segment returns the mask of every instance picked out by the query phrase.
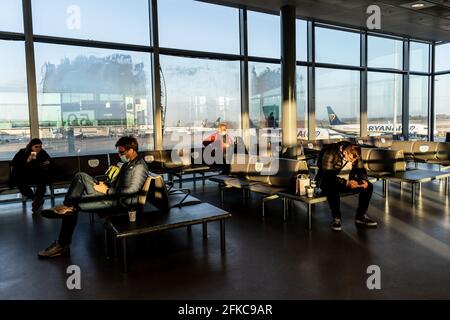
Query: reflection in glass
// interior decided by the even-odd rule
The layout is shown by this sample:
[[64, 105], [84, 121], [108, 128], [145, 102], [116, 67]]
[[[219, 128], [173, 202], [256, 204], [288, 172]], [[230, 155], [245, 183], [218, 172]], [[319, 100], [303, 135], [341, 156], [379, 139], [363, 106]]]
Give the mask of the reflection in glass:
[[402, 75], [400, 74], [369, 72], [368, 75], [368, 131], [369, 135], [379, 135], [384, 133], [391, 134], [401, 134], [402, 130]]
[[191, 0], [165, 0], [158, 2], [158, 8], [159, 38], [161, 47], [177, 48], [184, 49], [235, 54], [239, 54], [239, 13], [238, 9], [229, 7], [209, 4]]
[[165, 109], [163, 125], [164, 129], [163, 144], [166, 149], [172, 148], [176, 145], [183, 146], [193, 144], [197, 147], [201, 146], [202, 136], [207, 135], [217, 130], [219, 123], [225, 122], [232, 136], [236, 137], [236, 130], [240, 130], [240, 63], [236, 61], [223, 61], [175, 57], [161, 55], [161, 67], [164, 80], [163, 93]]
[[360, 72], [358, 71], [317, 68], [316, 73], [316, 139], [323, 139], [340, 138], [350, 136], [358, 136], [360, 132], [359, 118], [360, 114]]
[[0, 121], [0, 158], [11, 160], [15, 153], [21, 148], [25, 147], [30, 137], [30, 131], [28, 105], [27, 86], [25, 59], [25, 47], [23, 42], [9, 41], [0, 40], [0, 108], [1, 112]]
[[371, 67], [385, 68], [396, 69], [402, 69], [403, 65], [403, 42], [399, 40], [390, 39], [373, 36], [368, 36], [368, 66]]
[[444, 75], [436, 76], [435, 81], [435, 121], [436, 125], [435, 140], [438, 141], [444, 141], [446, 137], [446, 133], [450, 131], [450, 90], [449, 92], [450, 84], [450, 74]]
[[140, 144], [140, 150], [153, 149], [153, 130], [150, 67], [150, 54], [144, 53], [35, 43], [39, 122], [41, 137], [49, 142], [47, 150], [59, 154], [88, 153], [102, 153], [115, 151], [114, 145], [119, 136], [131, 134], [137, 136]]

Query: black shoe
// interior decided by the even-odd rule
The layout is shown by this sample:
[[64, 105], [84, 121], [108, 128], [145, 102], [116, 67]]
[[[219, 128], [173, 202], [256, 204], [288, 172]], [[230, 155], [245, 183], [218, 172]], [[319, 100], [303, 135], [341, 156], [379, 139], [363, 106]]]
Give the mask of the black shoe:
[[32, 212], [34, 213], [38, 212], [41, 208], [45, 201], [45, 199], [43, 198], [36, 198], [33, 200], [32, 207]]
[[375, 227], [377, 226], [377, 222], [370, 218], [368, 215], [365, 214], [361, 216], [357, 216], [355, 219], [355, 223], [357, 224], [366, 226], [371, 227]]
[[331, 229], [335, 231], [341, 231], [342, 229], [341, 223], [341, 219], [335, 218], [332, 225], [331, 224]]
[[54, 241], [49, 247], [42, 251], [38, 252], [38, 257], [41, 258], [51, 258], [63, 255], [69, 255], [70, 253], [70, 248], [69, 246], [65, 246], [63, 247], [59, 245], [58, 241]]

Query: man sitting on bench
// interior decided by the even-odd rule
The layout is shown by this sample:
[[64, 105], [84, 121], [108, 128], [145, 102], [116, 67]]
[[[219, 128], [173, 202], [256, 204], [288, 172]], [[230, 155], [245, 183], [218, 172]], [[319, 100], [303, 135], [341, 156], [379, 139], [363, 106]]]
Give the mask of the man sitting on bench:
[[95, 181], [92, 177], [85, 173], [77, 173], [72, 181], [65, 198], [62, 204], [51, 209], [42, 211], [41, 215], [48, 218], [62, 218], [61, 228], [58, 240], [53, 243], [46, 249], [37, 253], [40, 258], [49, 258], [58, 256], [71, 252], [69, 247], [78, 217], [77, 211], [96, 211], [108, 209], [113, 212], [116, 210], [122, 211], [134, 203], [138, 193], [142, 188], [148, 175], [148, 169], [146, 163], [138, 154], [138, 141], [133, 137], [121, 137], [115, 145], [119, 154], [123, 164], [116, 178], [110, 187], [103, 183]]
[[373, 220], [366, 214], [373, 191], [373, 186], [367, 179], [367, 173], [361, 160], [361, 148], [358, 146], [345, 141], [324, 146], [319, 154], [318, 163], [319, 170], [316, 178], [319, 186], [327, 197], [328, 202], [334, 219], [331, 228], [336, 231], [342, 231], [341, 222], [342, 216], [340, 208], [340, 193], [359, 193], [359, 202], [355, 218], [355, 222], [360, 225], [371, 226], [373, 227], [377, 226], [377, 222]]

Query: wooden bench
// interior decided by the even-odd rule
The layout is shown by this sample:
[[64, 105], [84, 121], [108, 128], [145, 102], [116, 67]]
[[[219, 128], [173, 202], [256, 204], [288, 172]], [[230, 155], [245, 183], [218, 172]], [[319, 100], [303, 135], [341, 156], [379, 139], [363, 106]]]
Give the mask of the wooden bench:
[[207, 240], [207, 223], [215, 221], [220, 221], [220, 238], [221, 250], [225, 252], [225, 219], [231, 218], [231, 214], [208, 203], [201, 203], [182, 207], [175, 207], [166, 212], [160, 211], [156, 209], [152, 212], [143, 212], [137, 216], [136, 222], [129, 222], [128, 216], [115, 216], [108, 219], [105, 224], [104, 232], [106, 253], [108, 254], [108, 232], [112, 232], [115, 243], [120, 240], [122, 249], [122, 256], [121, 256], [123, 271], [127, 273], [127, 238], [157, 232], [185, 227], [191, 228], [192, 225], [203, 224], [203, 239]]

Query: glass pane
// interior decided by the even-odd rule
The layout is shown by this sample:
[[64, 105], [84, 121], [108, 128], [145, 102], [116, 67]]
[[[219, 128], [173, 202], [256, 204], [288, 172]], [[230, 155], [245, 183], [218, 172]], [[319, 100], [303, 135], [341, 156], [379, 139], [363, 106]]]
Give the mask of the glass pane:
[[308, 115], [307, 111], [308, 101], [308, 87], [307, 76], [308, 68], [304, 66], [298, 66], [296, 69], [296, 84], [297, 114], [297, 138], [302, 139], [308, 139], [307, 127], [308, 129]]
[[161, 56], [161, 64], [163, 79], [162, 87], [163, 105], [165, 105], [163, 144], [165, 149], [170, 149], [177, 145], [177, 147], [194, 145], [196, 147], [201, 146], [203, 138], [215, 131], [220, 123], [225, 122], [231, 135], [235, 137], [239, 135], [241, 110], [240, 95], [240, 63], [236, 61], [221, 61], [205, 59], [197, 59], [168, 56]]
[[97, 153], [115, 152], [115, 141], [122, 135], [131, 134], [137, 136], [141, 150], [153, 149], [153, 134], [151, 86], [150, 54], [124, 51], [36, 43], [35, 48], [38, 95], [39, 121], [41, 137], [45, 139], [52, 154]]
[[280, 58], [280, 20], [279, 16], [250, 11], [248, 11], [248, 52], [250, 56], [254, 56], [274, 58]]
[[399, 40], [396, 40], [372, 36], [368, 36], [368, 66], [371, 67], [384, 68], [399, 69], [403, 69], [403, 42]]
[[446, 43], [448, 44], [441, 45], [437, 45], [435, 50], [436, 54], [435, 69], [437, 71], [445, 71], [450, 70], [450, 58], [449, 60], [450, 54], [450, 43]]
[[369, 72], [368, 75], [368, 131], [369, 135], [379, 135], [384, 133], [391, 134], [401, 134], [402, 130], [402, 75], [385, 73]]
[[251, 139], [252, 146], [257, 143], [259, 137], [263, 136], [268, 140], [279, 141], [281, 137], [281, 133], [279, 127], [281, 127], [281, 72], [280, 65], [276, 64], [260, 63], [251, 62], [249, 65], [249, 73], [250, 99], [249, 103], [250, 119], [250, 127], [253, 129]]
[[[33, 9], [33, 26], [35, 34], [90, 40], [125, 43], [129, 44], [146, 45], [150, 45], [149, 24], [149, 15], [148, 0], [142, 0], [124, 1], [118, 0], [32, 0]], [[51, 12], [51, 18], [48, 16]]]
[[164, 47], [235, 54], [239, 54], [240, 50], [239, 43], [239, 11], [235, 8], [209, 4], [191, 0], [165, 0], [158, 2], [158, 10], [159, 34], [160, 46]]
[[410, 42], [410, 70], [413, 71], [425, 72], [429, 72], [429, 50], [430, 46], [427, 44], [414, 42]]
[[307, 54], [308, 50], [307, 43], [308, 45], [307, 32], [307, 22], [303, 20], [296, 20], [296, 49], [297, 61], [307, 61]]
[[428, 130], [428, 80], [429, 80], [427, 76], [419, 76], [411, 75], [410, 78], [409, 113], [409, 134], [414, 138], [424, 139], [427, 140]]
[[315, 30], [316, 44], [316, 62], [347, 65], [358, 66], [360, 65], [360, 35], [356, 33], [317, 27]]
[[27, 90], [26, 65], [25, 62], [25, 47], [23, 42], [9, 41], [0, 40], [0, 75], [0, 108], [1, 112], [0, 121], [0, 158], [10, 160], [18, 150], [25, 147], [30, 137], [30, 133]]
[[0, 31], [17, 32], [23, 32], [23, 21], [22, 4], [22, 0], [0, 0]]
[[449, 92], [450, 84], [450, 74], [445, 75], [436, 76], [435, 81], [435, 116], [436, 130], [434, 133], [436, 141], [444, 141], [446, 138], [446, 133], [450, 132], [450, 90]]
[[356, 71], [316, 68], [316, 126], [317, 128], [316, 139], [326, 139], [339, 138], [351, 136], [358, 136], [360, 132], [360, 72]]

